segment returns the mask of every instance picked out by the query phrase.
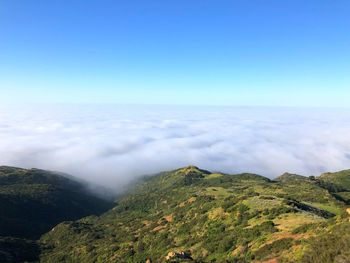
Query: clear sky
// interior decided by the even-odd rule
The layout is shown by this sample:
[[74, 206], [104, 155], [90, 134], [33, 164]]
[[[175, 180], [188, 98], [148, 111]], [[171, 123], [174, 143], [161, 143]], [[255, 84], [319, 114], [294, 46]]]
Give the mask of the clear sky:
[[1, 0], [0, 5], [0, 103], [25, 102], [99, 102], [157, 104], [269, 105], [300, 106], [348, 106], [350, 95], [350, 1], [346, 0], [274, 0], [210, 1], [204, 0], [148, 1], [62, 0], [58, 1], [36, 0]]

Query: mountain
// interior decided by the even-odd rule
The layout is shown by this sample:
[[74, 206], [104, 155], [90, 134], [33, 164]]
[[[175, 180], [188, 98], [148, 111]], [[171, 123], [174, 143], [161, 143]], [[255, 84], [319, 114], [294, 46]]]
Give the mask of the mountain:
[[112, 207], [112, 202], [98, 197], [89, 190], [89, 185], [66, 175], [37, 169], [24, 169], [12, 167], [0, 166], [0, 206], [1, 210], [0, 217], [0, 262], [17, 262], [34, 260], [37, 256], [39, 252], [39, 246], [34, 240], [39, 238], [44, 233], [51, 230], [54, 226], [63, 221], [70, 220], [75, 220], [92, 214], [98, 215]]
[[0, 262], [154, 262], [313, 262], [350, 262], [350, 235], [349, 210], [350, 190], [349, 185], [350, 171], [344, 171], [307, 177], [286, 173], [272, 180], [259, 175], [247, 173], [235, 174], [214, 173], [192, 166], [144, 177], [113, 202], [101, 198], [91, 191], [91, 187], [86, 183], [64, 174], [36, 169], [25, 169], [1, 166], [0, 174]]
[[38, 238], [57, 224], [66, 220], [74, 220], [92, 214], [99, 214], [111, 207], [112, 203], [97, 197], [88, 190], [88, 186], [83, 183], [56, 173], [37, 169], [24, 169], [4, 166], [0, 168], [0, 206], [2, 211], [0, 217], [0, 236], [9, 236], [34, 239]]
[[338, 194], [347, 195], [350, 191], [340, 180], [348, 181], [348, 175], [341, 175], [313, 177], [306, 177], [286, 173], [274, 181], [255, 174], [234, 174], [212, 173], [193, 166], [187, 167], [146, 177], [126, 193], [117, 199], [114, 207], [100, 216], [89, 216], [75, 221], [63, 222], [40, 238], [40, 262], [47, 262], [270, 262], [350, 262], [350, 227], [347, 201]]

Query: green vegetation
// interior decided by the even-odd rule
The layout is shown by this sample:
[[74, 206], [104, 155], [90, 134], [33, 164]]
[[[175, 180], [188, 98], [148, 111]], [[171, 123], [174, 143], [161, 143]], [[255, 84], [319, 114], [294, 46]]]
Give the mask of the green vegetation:
[[312, 263], [317, 262], [326, 262], [324, 263], [333, 262], [350, 262], [350, 223], [343, 223], [332, 226], [326, 231], [322, 234], [314, 237], [309, 240], [306, 253], [304, 254], [303, 261]]
[[334, 193], [319, 184], [318, 179], [286, 174], [273, 181], [258, 175], [250, 174], [229, 175], [209, 172], [191, 166], [169, 172], [161, 173], [151, 177], [144, 178], [139, 184], [119, 198], [114, 208], [101, 216], [84, 218], [79, 221], [62, 223], [41, 238], [42, 251], [40, 261], [45, 262], [145, 262], [149, 259], [153, 262], [180, 262], [184, 261], [209, 262], [256, 262], [277, 259], [282, 262], [302, 262], [307, 260], [305, 253], [315, 243], [314, 239], [331, 227], [348, 220], [341, 211], [346, 211], [346, 204], [335, 197]]
[[339, 188], [340, 189], [344, 189], [348, 191], [350, 191], [350, 170], [344, 170], [339, 172], [333, 173], [326, 173], [322, 174], [319, 178], [321, 181], [329, 183]]
[[28, 261], [30, 262], [38, 260], [38, 256], [40, 252], [38, 244], [34, 241], [16, 238], [8, 237], [0, 237], [0, 262], [23, 262]]
[[46, 171], [35, 169], [24, 169], [2, 166], [0, 169], [0, 206], [1, 210], [0, 217], [0, 262], [9, 262], [32, 261], [38, 256], [39, 251], [38, 246], [33, 240], [40, 238], [41, 235], [50, 230], [59, 223], [66, 220], [75, 220], [88, 215], [94, 214], [98, 215], [112, 207], [112, 202], [104, 200], [89, 192], [87, 185], [62, 175]]
[[28, 170], [10, 167], [0, 167], [0, 206], [2, 211], [0, 217], [0, 236], [10, 236], [34, 239], [38, 238], [57, 224], [65, 220], [74, 220], [92, 214], [99, 214], [111, 207], [111, 203], [103, 200], [89, 193], [87, 186], [82, 183], [51, 172], [35, 169]]
[[[289, 262], [350, 262], [349, 250], [350, 216], [347, 212], [347, 203], [345, 199], [350, 193], [347, 187], [341, 187], [338, 176], [333, 180], [328, 177], [325, 181], [324, 176], [307, 178], [299, 175], [285, 174], [275, 180], [271, 180], [255, 174], [239, 174], [233, 175], [208, 172], [193, 166], [183, 168], [143, 178], [131, 189], [116, 200], [114, 207], [101, 215], [92, 215], [76, 220], [62, 222], [41, 237], [38, 243], [26, 243], [26, 247], [37, 253], [26, 255], [26, 261], [57, 262], [204, 262], [262, 262], [266, 261]], [[14, 256], [22, 241], [18, 240], [18, 247], [12, 247]], [[28, 195], [24, 187], [22, 195]]]

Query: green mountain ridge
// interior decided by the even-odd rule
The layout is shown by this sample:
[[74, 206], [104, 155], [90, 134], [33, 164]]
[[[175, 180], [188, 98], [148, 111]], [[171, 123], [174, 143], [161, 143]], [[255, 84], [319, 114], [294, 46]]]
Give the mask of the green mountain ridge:
[[88, 191], [88, 186], [83, 183], [71, 178], [64, 177], [63, 175], [47, 171], [36, 169], [25, 169], [2, 166], [0, 169], [0, 204], [2, 211], [0, 218], [0, 236], [10, 235], [15, 237], [36, 239], [49, 230], [56, 224], [65, 220], [74, 220], [90, 214], [100, 214], [110, 207], [111, 203], [95, 196]]
[[38, 244], [32, 240], [38, 239], [43, 234], [50, 230], [59, 223], [66, 220], [75, 220], [93, 214], [98, 215], [112, 207], [112, 202], [103, 199], [90, 192], [87, 184], [67, 175], [38, 169], [26, 169], [4, 166], [0, 166], [0, 206], [1, 210], [0, 219], [0, 262], [14, 262], [30, 260], [34, 260], [37, 256], [39, 249]]
[[[91, 215], [75, 220], [62, 222], [43, 235], [36, 243], [28, 243], [25, 250], [21, 249], [23, 241], [10, 240], [15, 251], [28, 251], [26, 261], [55, 262], [216, 262], [350, 262], [350, 230], [348, 201], [345, 197], [350, 196], [350, 190], [347, 185], [350, 176], [348, 172], [330, 173], [316, 177], [312, 176], [308, 177], [286, 173], [273, 180], [256, 174], [233, 174], [213, 173], [194, 166], [189, 166], [172, 171], [164, 172], [142, 178], [126, 192], [117, 198], [113, 208], [100, 215]], [[29, 251], [37, 256], [31, 259]], [[0, 262], [2, 245], [0, 238]], [[0, 179], [0, 187], [4, 186]]]

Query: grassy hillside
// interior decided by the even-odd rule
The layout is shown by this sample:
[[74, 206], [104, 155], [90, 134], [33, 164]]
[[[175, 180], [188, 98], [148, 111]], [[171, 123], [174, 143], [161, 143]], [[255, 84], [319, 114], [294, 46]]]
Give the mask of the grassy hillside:
[[90, 192], [87, 185], [72, 178], [55, 173], [36, 169], [25, 169], [10, 167], [0, 166], [0, 262], [28, 262], [37, 261], [40, 250], [39, 244], [34, 240], [40, 238], [41, 235], [50, 230], [57, 224], [66, 220], [75, 220], [93, 214], [98, 215], [112, 207], [112, 202], [101, 199]]
[[24, 169], [9, 167], [0, 167], [0, 206], [1, 210], [0, 219], [0, 236], [9, 236], [34, 239], [38, 238], [44, 233], [51, 229], [55, 225], [65, 220], [74, 220], [88, 215], [101, 213], [110, 207], [111, 203], [101, 199], [95, 196], [87, 190], [87, 186], [82, 183], [55, 173], [36, 169]]
[[323, 181], [331, 183], [337, 186], [342, 189], [350, 191], [350, 170], [344, 170], [339, 172], [333, 173], [325, 173], [320, 176], [319, 179]]
[[[118, 199], [115, 207], [99, 217], [91, 216], [72, 222], [61, 223], [41, 238], [41, 262], [48, 262], [235, 262], [349, 262], [349, 222], [346, 202], [338, 196], [337, 182], [330, 179], [326, 181], [323, 177], [317, 178], [285, 174], [275, 180], [270, 180], [261, 176], [252, 174], [230, 174], [213, 173], [191, 166], [169, 172], [161, 173], [151, 177], [147, 177], [130, 191]], [[342, 193], [349, 194], [348, 189], [341, 189]]]
[[335, 197], [340, 200], [350, 205], [350, 170], [344, 170], [339, 172], [333, 173], [325, 173], [321, 175], [318, 179], [319, 183], [327, 187], [332, 192], [333, 192]]

